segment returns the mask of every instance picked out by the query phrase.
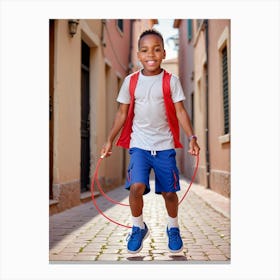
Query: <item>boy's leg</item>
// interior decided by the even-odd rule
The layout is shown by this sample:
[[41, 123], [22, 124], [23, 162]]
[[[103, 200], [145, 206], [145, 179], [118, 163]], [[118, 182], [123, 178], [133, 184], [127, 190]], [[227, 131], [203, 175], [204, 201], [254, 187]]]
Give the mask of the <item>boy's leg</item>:
[[183, 248], [183, 243], [181, 238], [180, 233], [178, 222], [178, 197], [176, 193], [174, 192], [163, 192], [162, 195], [165, 201], [165, 203], [168, 215], [168, 223], [166, 231], [169, 239], [168, 243], [168, 247], [169, 249], [172, 253], [176, 253], [180, 252]]
[[143, 207], [143, 195], [146, 188], [146, 185], [141, 183], [136, 183], [130, 186], [130, 191], [129, 200], [132, 217], [132, 219], [133, 225], [131, 234], [129, 236], [127, 247], [128, 252], [133, 253], [139, 253], [143, 246], [143, 241], [148, 237], [149, 233], [148, 229], [146, 225], [143, 221], [143, 217], [142, 213]]
[[165, 201], [165, 204], [167, 211], [169, 217], [176, 218], [178, 214], [178, 197], [176, 192], [162, 192], [162, 195]]
[[143, 195], [146, 188], [145, 184], [141, 183], [134, 183], [130, 188], [129, 201], [130, 205], [131, 213], [133, 217], [139, 217], [141, 214], [142, 216], [143, 202]]
[[150, 191], [149, 181], [150, 165], [147, 156], [147, 152], [140, 149], [134, 148], [130, 150], [130, 163], [128, 168], [126, 184], [126, 189], [130, 190], [129, 199], [130, 206], [132, 217], [132, 221], [133, 225], [131, 234], [128, 237], [128, 241], [127, 246], [128, 252], [133, 253], [138, 253], [142, 248], [144, 239], [146, 239], [149, 234], [149, 230], [143, 220], [143, 195]]
[[156, 184], [156, 188], [155, 192], [162, 195], [165, 201], [165, 205], [167, 210], [168, 216], [168, 225], [166, 230], [169, 239], [168, 243], [168, 247], [171, 252], [174, 253], [180, 252], [183, 248], [183, 243], [181, 238], [180, 233], [178, 222], [178, 197], [176, 192], [180, 190], [179, 179], [179, 174], [178, 169], [176, 165], [176, 152], [173, 148], [169, 150], [161, 151], [157, 152], [154, 158], [153, 167], [155, 174]]

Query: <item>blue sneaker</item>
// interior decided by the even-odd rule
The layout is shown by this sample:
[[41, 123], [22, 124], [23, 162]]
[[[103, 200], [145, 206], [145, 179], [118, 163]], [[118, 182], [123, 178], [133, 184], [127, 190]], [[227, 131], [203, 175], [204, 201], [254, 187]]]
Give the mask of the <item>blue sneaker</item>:
[[182, 251], [183, 247], [183, 243], [180, 235], [180, 231], [179, 228], [175, 227], [173, 227], [168, 230], [168, 226], [166, 231], [168, 236], [169, 241], [168, 242], [168, 247], [169, 251], [173, 253], [177, 253], [181, 251]]
[[144, 222], [145, 227], [146, 228], [142, 229], [139, 227], [133, 226], [132, 229], [132, 233], [128, 235], [127, 240], [128, 240], [127, 247], [128, 252], [134, 254], [140, 252], [143, 247], [143, 241], [148, 237], [149, 233], [149, 231], [146, 224]]

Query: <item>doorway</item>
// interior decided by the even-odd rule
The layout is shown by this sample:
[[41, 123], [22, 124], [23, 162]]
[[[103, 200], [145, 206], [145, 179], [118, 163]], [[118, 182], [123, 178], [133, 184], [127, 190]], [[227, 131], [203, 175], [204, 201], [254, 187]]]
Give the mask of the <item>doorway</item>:
[[54, 108], [53, 104], [54, 92], [54, 33], [55, 21], [53, 20], [49, 20], [49, 199], [53, 199], [53, 187], [52, 189], [53, 182], [53, 133], [54, 123], [53, 116]]
[[81, 170], [80, 174], [81, 186], [81, 192], [85, 192], [89, 190], [90, 178], [90, 115], [89, 117], [90, 109], [90, 97], [89, 93], [90, 85], [90, 81], [89, 77], [90, 71], [90, 49], [88, 45], [82, 40], [81, 53], [82, 60], [81, 67]]

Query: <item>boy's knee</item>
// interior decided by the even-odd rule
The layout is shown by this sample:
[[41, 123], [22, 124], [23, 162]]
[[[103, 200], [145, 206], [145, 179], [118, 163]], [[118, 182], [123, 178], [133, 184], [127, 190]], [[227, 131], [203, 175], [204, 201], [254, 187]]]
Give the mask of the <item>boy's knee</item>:
[[144, 194], [146, 186], [144, 184], [140, 183], [136, 183], [132, 185], [131, 184], [130, 190], [130, 194], [133, 196], [142, 196]]
[[161, 194], [163, 195], [163, 196], [165, 200], [169, 201], [170, 202], [174, 202], [178, 201], [178, 197], [176, 193], [174, 192], [166, 192]]

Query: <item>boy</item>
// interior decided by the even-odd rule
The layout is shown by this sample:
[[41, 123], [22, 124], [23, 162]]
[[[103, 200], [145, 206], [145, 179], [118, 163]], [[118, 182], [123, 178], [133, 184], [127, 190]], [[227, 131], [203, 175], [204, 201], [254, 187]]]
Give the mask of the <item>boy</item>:
[[[169, 239], [168, 248], [173, 253], [180, 252], [183, 248], [178, 222], [178, 197], [176, 192], [180, 190], [179, 181], [179, 176], [175, 158], [176, 154], [175, 148], [183, 147], [179, 141], [178, 119], [189, 140], [189, 154], [198, 155], [200, 148], [197, 142], [197, 138], [193, 133], [189, 117], [182, 102], [185, 98], [178, 76], [171, 75], [168, 84], [171, 93], [169, 95], [170, 102], [166, 101], [163, 86], [165, 72], [161, 67], [161, 63], [166, 55], [162, 35], [153, 29], [144, 31], [140, 36], [138, 42], [138, 51], [137, 55], [144, 68], [139, 73], [134, 91], [134, 97], [131, 102], [131, 93], [130, 80], [135, 73], [128, 75], [125, 79], [119, 93], [117, 100], [120, 104], [114, 123], [107, 140], [100, 153], [105, 156], [111, 156], [113, 142], [122, 128], [122, 133], [117, 144], [130, 149], [130, 161], [127, 174], [126, 189], [130, 190], [129, 200], [133, 223], [132, 232], [129, 236], [127, 246], [128, 252], [137, 253], [142, 249], [143, 240], [147, 238], [149, 231], [142, 214], [143, 206], [143, 195], [150, 191], [149, 180], [149, 175], [152, 167], [155, 174], [156, 187], [155, 192], [163, 196], [168, 214], [168, 224], [166, 230]], [[130, 130], [126, 128], [129, 117], [131, 121]], [[130, 105], [134, 107], [129, 111]]]

